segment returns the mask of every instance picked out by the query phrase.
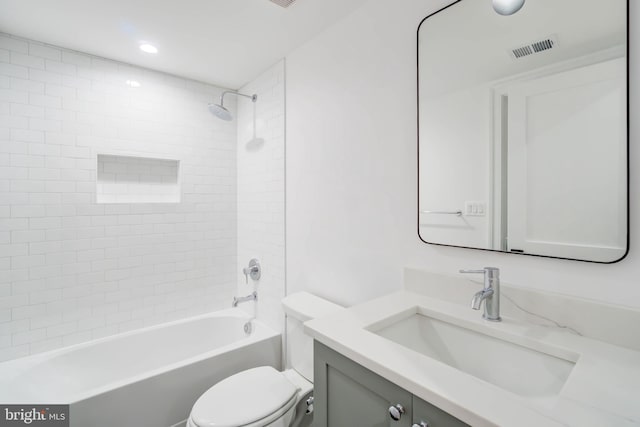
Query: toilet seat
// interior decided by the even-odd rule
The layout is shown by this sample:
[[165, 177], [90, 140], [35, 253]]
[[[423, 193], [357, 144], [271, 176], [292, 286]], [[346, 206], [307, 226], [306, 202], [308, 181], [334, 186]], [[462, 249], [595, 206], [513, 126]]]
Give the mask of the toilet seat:
[[298, 387], [293, 384], [280, 372], [269, 366], [265, 366], [247, 370], [231, 376], [223, 380], [209, 389], [196, 401], [191, 412], [188, 425], [194, 427], [253, 427], [264, 426], [277, 419], [293, 407], [297, 400]]

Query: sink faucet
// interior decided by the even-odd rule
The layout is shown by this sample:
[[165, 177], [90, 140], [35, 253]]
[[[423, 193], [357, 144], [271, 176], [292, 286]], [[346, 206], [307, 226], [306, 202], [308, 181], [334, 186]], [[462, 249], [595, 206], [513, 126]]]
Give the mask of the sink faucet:
[[497, 322], [501, 321], [500, 312], [500, 286], [499, 269], [494, 267], [486, 267], [481, 270], [460, 270], [460, 273], [476, 273], [484, 275], [484, 288], [475, 294], [471, 303], [471, 308], [478, 311], [483, 301], [485, 302], [485, 310], [483, 316], [484, 319], [491, 321]]

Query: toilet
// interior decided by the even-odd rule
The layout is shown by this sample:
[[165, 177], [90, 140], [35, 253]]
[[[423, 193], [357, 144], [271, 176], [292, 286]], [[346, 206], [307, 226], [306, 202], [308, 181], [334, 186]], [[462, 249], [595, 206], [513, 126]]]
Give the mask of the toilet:
[[210, 388], [196, 400], [185, 427], [305, 427], [311, 424], [312, 399], [313, 383], [313, 339], [303, 333], [303, 323], [308, 320], [335, 312], [343, 307], [306, 292], [298, 292], [285, 297], [282, 302], [286, 318], [287, 334], [286, 353], [287, 369], [282, 373], [269, 366], [258, 367], [246, 370], [226, 378]]

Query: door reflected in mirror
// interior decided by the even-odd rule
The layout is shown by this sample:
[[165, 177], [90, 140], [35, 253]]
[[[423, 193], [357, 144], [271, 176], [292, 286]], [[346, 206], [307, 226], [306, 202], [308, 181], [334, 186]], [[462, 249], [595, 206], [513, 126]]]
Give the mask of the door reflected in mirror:
[[418, 30], [419, 162], [419, 235], [427, 243], [608, 263], [622, 259], [628, 252], [628, 133], [627, 0], [543, 0], [527, 1], [517, 13], [507, 16], [496, 13], [490, 0], [461, 0], [424, 19]]

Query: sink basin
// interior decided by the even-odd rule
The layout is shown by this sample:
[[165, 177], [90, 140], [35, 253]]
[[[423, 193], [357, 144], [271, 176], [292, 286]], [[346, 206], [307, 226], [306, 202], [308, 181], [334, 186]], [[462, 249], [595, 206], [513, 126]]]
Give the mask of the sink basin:
[[368, 328], [371, 332], [464, 372], [523, 397], [532, 403], [547, 406], [552, 404], [567, 380], [574, 366], [575, 362], [494, 337], [419, 313], [415, 313], [398, 321], [378, 327]]

